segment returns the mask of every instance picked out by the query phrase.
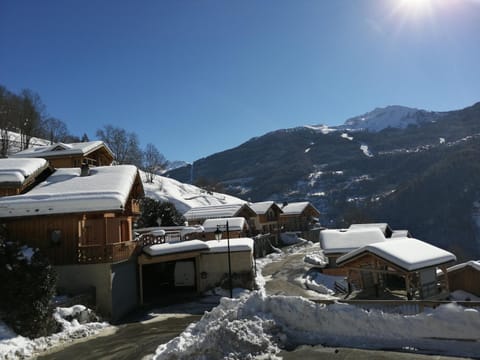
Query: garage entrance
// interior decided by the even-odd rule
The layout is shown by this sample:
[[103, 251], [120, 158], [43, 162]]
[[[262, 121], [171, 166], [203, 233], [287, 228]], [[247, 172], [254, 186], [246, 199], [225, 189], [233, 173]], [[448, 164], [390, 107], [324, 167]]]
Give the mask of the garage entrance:
[[173, 254], [158, 256], [149, 256], [142, 254], [138, 259], [139, 268], [140, 302], [142, 306], [145, 303], [159, 303], [166, 304], [173, 303], [196, 296], [198, 291], [198, 266], [199, 252], [189, 252], [187, 253]]

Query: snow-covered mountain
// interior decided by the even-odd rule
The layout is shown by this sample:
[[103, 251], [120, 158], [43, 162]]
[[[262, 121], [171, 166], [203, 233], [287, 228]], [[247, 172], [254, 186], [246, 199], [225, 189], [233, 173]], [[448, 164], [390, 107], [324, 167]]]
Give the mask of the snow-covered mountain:
[[419, 125], [428, 122], [436, 121], [443, 114], [439, 112], [431, 112], [424, 110], [418, 109], [395, 105], [382, 108], [377, 108], [369, 112], [359, 116], [353, 117], [345, 121], [344, 125], [340, 126], [341, 129], [357, 130], [380, 131], [386, 128], [405, 128], [411, 124]]

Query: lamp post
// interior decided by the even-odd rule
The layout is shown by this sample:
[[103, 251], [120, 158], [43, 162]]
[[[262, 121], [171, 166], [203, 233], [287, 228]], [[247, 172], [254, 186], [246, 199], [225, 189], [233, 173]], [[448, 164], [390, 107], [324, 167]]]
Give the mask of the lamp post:
[[[230, 298], [233, 298], [233, 287], [232, 283], [231, 262], [231, 258], [230, 243], [229, 228], [229, 224], [227, 220], [226, 223], [227, 243], [228, 263], [228, 272], [229, 282]], [[220, 241], [222, 236], [222, 232], [217, 224], [217, 228], [214, 234], [217, 241]]]

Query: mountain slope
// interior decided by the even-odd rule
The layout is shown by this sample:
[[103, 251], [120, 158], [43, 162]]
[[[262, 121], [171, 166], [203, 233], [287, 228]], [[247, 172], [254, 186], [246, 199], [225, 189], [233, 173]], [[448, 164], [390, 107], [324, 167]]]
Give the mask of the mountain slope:
[[[350, 222], [365, 219], [388, 221], [395, 227], [407, 227], [420, 239], [441, 245], [448, 244], [448, 248], [461, 248], [463, 253], [470, 253], [480, 257], [478, 242], [472, 237], [476, 230], [472, 224], [472, 205], [480, 196], [475, 185], [479, 169], [473, 165], [475, 158], [480, 159], [480, 102], [465, 109], [433, 115], [426, 120], [416, 113], [417, 121], [403, 128], [387, 127], [379, 131], [348, 131], [344, 127], [330, 128], [318, 126], [308, 126], [275, 131], [253, 139], [237, 147], [194, 162], [193, 180], [206, 179], [212, 183], [222, 183], [227, 193], [252, 201], [272, 200], [281, 201], [310, 200], [322, 213], [321, 223], [329, 227], [346, 225]], [[193, 170], [189, 166], [169, 172], [169, 176], [189, 183]], [[452, 233], [444, 229], [458, 217], [459, 226], [450, 225]], [[467, 183], [471, 185], [467, 192], [462, 192], [462, 186]], [[450, 244], [454, 231], [456, 235], [454, 242]], [[448, 213], [453, 220], [447, 222]], [[440, 209], [444, 209], [445, 215], [441, 215]], [[441, 229], [435, 232], [430, 228]]]

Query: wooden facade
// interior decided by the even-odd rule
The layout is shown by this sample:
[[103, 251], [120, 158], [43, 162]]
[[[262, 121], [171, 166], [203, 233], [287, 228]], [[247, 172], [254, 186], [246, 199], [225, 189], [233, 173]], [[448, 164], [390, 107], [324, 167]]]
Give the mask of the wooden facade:
[[[67, 168], [80, 167], [83, 163], [87, 163], [90, 166], [106, 166], [111, 165], [114, 159], [110, 152], [103, 146], [89, 153], [85, 154], [62, 154], [60, 150], [57, 155], [51, 155], [43, 157], [48, 160], [53, 167], [57, 168]], [[38, 155], [42, 158], [41, 154]]]
[[[445, 298], [449, 293], [449, 283], [447, 278], [441, 279], [437, 277], [436, 270], [437, 266], [429, 267], [411, 271], [406, 270], [383, 258], [369, 252], [365, 252], [358, 256], [341, 263], [342, 268], [345, 269], [349, 283], [355, 288], [369, 291], [375, 296], [379, 297], [379, 292], [389, 287], [392, 277], [401, 279], [405, 293], [408, 299], [420, 299]], [[442, 264], [437, 267], [446, 272], [447, 264]]]
[[137, 245], [133, 235], [132, 226], [135, 219], [140, 213], [139, 199], [143, 194], [143, 187], [138, 175], [128, 198], [124, 211], [110, 212], [103, 211], [80, 213], [71, 213], [48, 215], [26, 216], [0, 219], [6, 225], [7, 237], [10, 241], [16, 241], [22, 244], [41, 249], [53, 265], [60, 265], [104, 263], [110, 263], [127, 260], [137, 251]]
[[280, 226], [283, 231], [305, 231], [311, 229], [316, 220], [320, 215], [319, 211], [312, 205], [308, 204], [301, 212], [297, 213], [282, 213], [280, 216]]
[[[252, 218], [252, 222], [254, 226], [254, 232], [257, 234], [269, 234], [267, 233], [278, 235], [280, 228], [280, 216], [282, 211], [276, 204], [272, 202], [272, 205], [267, 208], [266, 211], [256, 212], [256, 217]], [[252, 207], [255, 211], [254, 203]]]
[[480, 297], [480, 269], [470, 265], [466, 264], [465, 266], [457, 268], [449, 269], [447, 271], [448, 277], [448, 281], [450, 285], [450, 290], [453, 291], [458, 290], [462, 290], [472, 294]]

